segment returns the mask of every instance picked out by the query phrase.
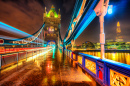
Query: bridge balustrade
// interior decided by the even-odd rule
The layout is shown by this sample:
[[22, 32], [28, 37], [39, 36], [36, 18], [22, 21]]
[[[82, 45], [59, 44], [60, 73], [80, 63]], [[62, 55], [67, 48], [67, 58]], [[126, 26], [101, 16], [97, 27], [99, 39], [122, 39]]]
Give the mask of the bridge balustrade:
[[101, 59], [98, 57], [86, 54], [73, 51], [69, 50], [66, 49], [65, 52], [66, 55], [74, 61], [77, 61], [77, 63], [81, 68], [82, 66], [82, 69], [86, 71], [92, 76], [93, 76], [96, 81], [102, 85], [109, 86], [130, 86], [130, 65], [129, 65], [122, 63], [116, 62], [111, 60], [105, 59]]
[[[31, 59], [32, 61], [33, 57], [36, 57], [38, 55], [40, 55], [50, 49], [52, 49], [52, 47], [43, 47], [45, 48], [41, 47], [37, 47], [39, 48], [9, 48], [5, 49], [5, 53], [0, 53], [0, 70], [6, 66], [9, 66], [16, 63], [19, 64], [17, 63], [21, 60], [26, 60], [27, 62], [27, 58], [29, 62]], [[30, 57], [32, 57], [32, 59], [28, 58]], [[17, 52], [14, 52], [15, 51]]]

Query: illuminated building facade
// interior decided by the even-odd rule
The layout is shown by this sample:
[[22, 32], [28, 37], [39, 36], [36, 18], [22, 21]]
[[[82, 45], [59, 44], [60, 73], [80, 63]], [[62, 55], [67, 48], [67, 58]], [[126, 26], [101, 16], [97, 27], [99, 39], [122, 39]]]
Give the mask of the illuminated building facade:
[[89, 41], [84, 42], [86, 43], [82, 43], [82, 48], [89, 49], [94, 49], [95, 47], [93, 43]]
[[123, 41], [123, 37], [121, 35], [120, 23], [118, 21], [117, 23], [117, 27], [116, 31], [117, 35], [116, 40], [118, 42], [122, 42]]
[[47, 14], [46, 10], [46, 6], [45, 9], [45, 10], [43, 14], [43, 23], [45, 23], [44, 32], [44, 40], [47, 42], [51, 42], [52, 41], [56, 43], [57, 45], [59, 41], [59, 33], [60, 29], [61, 19], [60, 8], [58, 14], [56, 13], [55, 8], [52, 4], [52, 6], [49, 12]]

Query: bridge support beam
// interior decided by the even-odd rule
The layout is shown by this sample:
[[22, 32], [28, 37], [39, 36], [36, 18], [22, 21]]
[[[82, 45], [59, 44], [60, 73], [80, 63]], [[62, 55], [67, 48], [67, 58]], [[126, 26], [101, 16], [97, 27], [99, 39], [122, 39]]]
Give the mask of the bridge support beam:
[[74, 48], [75, 40], [73, 40], [71, 41], [72, 47], [72, 51], [74, 51]]
[[62, 51], [64, 56], [64, 52], [66, 48], [63, 42], [63, 50]]

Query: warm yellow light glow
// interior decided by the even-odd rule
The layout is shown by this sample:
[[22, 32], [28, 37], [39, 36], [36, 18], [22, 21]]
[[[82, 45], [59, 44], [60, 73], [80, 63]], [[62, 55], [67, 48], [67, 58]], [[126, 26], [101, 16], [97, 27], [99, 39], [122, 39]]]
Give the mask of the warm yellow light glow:
[[117, 23], [117, 26], [120, 26], [119, 20]]
[[[22, 65], [24, 63], [21, 61], [23, 61], [26, 60], [26, 59], [24, 59], [22, 60], [21, 59], [18, 63], [18, 64], [11, 65], [11, 66], [6, 68], [1, 71], [1, 73], [6, 72], [4, 71], [8, 71], [17, 67], [18, 66]], [[33, 56], [33, 59], [41, 55], [44, 55], [53, 49], [52, 47], [51, 49], [44, 51], [38, 54], [27, 58], [28, 59], [27, 60], [26, 62], [27, 62], [31, 61]], [[6, 55], [5, 56], [9, 55], [13, 55], [11, 54], [8, 54]], [[16, 63], [17, 63], [17, 62], [13, 62]], [[44, 47], [43, 49], [45, 49]], [[48, 48], [47, 47], [47, 49], [48, 49]], [[13, 54], [14, 54], [14, 53], [13, 52]], [[17, 53], [16, 52], [16, 54], [17, 54]], [[13, 64], [13, 63], [12, 63], [12, 64]]]
[[54, 75], [50, 78], [52, 79], [52, 83], [55, 84], [56, 80], [55, 75]]
[[47, 84], [48, 78], [47, 77], [43, 79], [43, 85], [47, 85], [48, 83]]
[[116, 61], [114, 60], [116, 60], [116, 56], [115, 53], [112, 53], [112, 60]]
[[12, 53], [10, 54], [3, 55], [1, 56], [5, 56], [17, 54], [19, 53]]
[[[113, 52], [109, 53], [111, 52], [107, 52], [106, 54], [105, 52], [105, 58], [108, 59], [112, 60], [123, 63], [130, 65], [130, 53], [126, 53], [116, 52], [111, 53]], [[81, 52], [89, 55], [91, 55], [99, 57], [101, 56], [100, 52], [92, 52], [86, 51], [88, 52]]]
[[126, 56], [126, 62], [129, 66], [130, 64], [130, 56], [129, 52]]
[[42, 55], [43, 55], [47, 53], [53, 49], [50, 49], [46, 51], [36, 55], [32, 56], [27, 59], [27, 62], [31, 60], [32, 60], [32, 57], [34, 59], [39, 56]]

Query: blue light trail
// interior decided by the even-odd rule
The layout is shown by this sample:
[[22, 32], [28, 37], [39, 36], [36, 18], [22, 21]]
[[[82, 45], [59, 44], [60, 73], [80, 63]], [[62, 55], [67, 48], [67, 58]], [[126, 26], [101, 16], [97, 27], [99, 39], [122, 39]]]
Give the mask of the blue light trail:
[[24, 36], [28, 36], [31, 35], [18, 29], [6, 24], [2, 22], [0, 22], [0, 29], [4, 31], [10, 32]]

